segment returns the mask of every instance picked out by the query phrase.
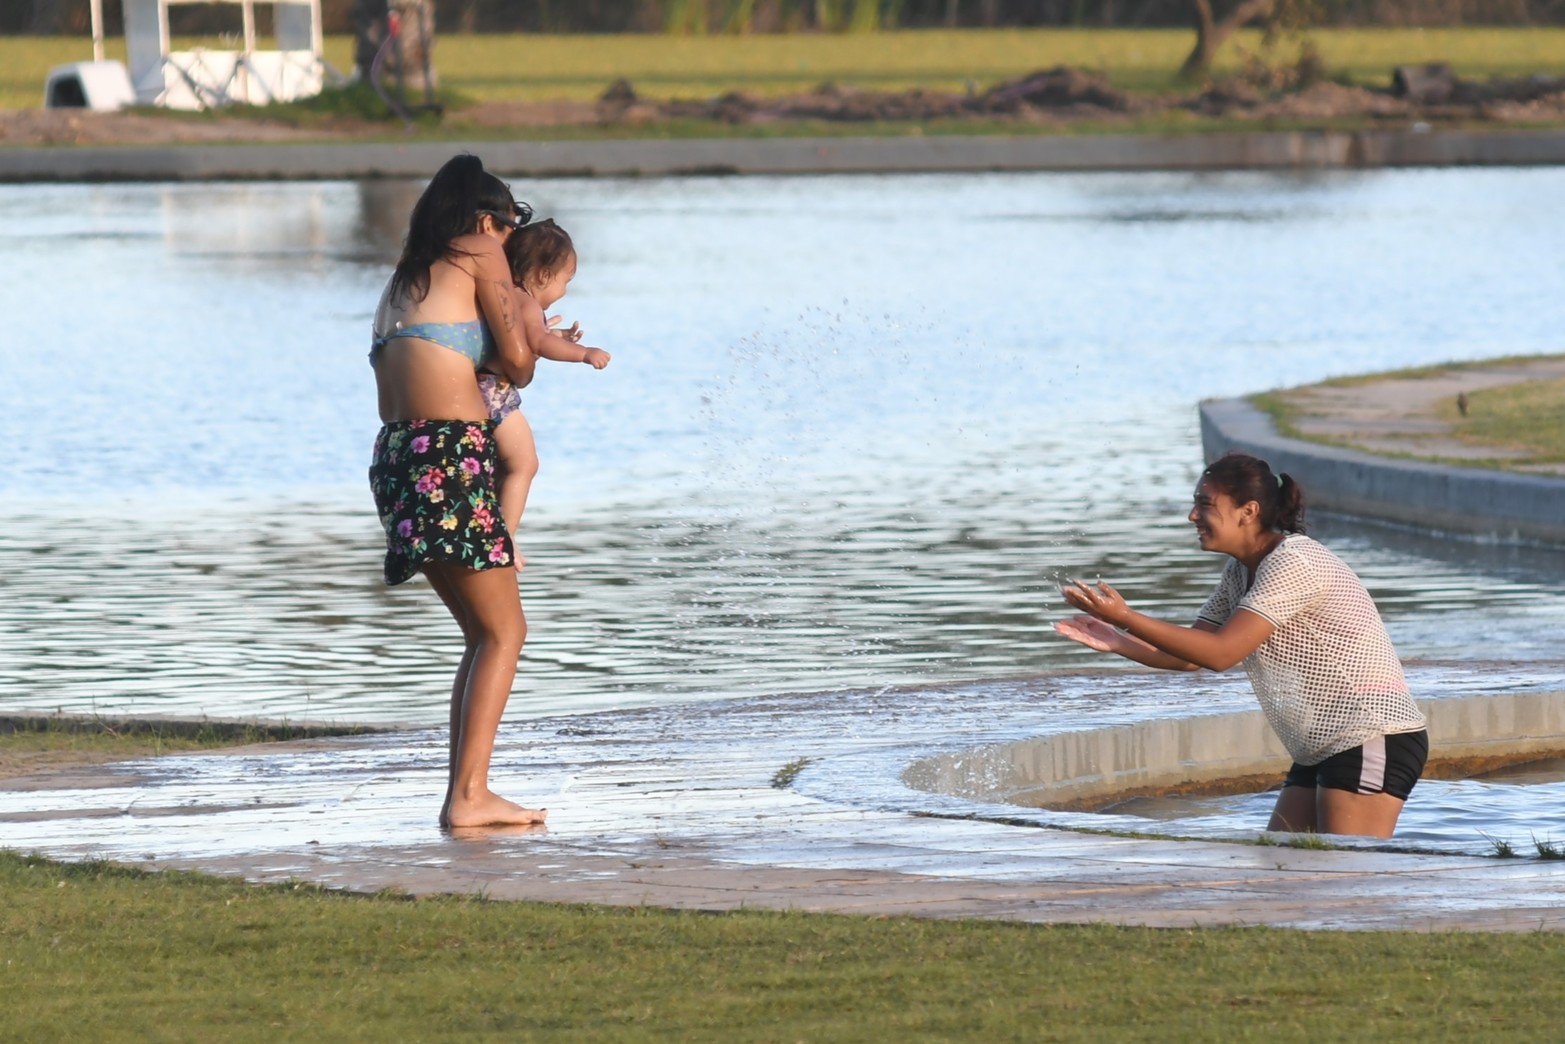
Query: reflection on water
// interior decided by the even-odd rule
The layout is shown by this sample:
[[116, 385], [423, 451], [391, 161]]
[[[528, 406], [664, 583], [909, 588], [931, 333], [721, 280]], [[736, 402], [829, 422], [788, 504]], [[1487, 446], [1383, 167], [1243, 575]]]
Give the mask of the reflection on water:
[[[1196, 549], [1182, 518], [1199, 464], [1196, 401], [1355, 371], [1560, 348], [1554, 305], [1565, 291], [1553, 233], [1565, 208], [1565, 171], [1460, 170], [1316, 175], [1033, 175], [545, 182], [516, 188], [577, 238], [582, 268], [559, 310], [616, 354], [608, 371], [546, 364], [524, 400], [544, 461], [522, 536], [530, 639], [514, 707], [528, 715], [779, 691], [1119, 668], [1051, 635], [1063, 576], [1104, 576], [1151, 612], [1192, 617], [1221, 567]], [[0, 187], [0, 284], [12, 287], [0, 401], [14, 437], [0, 491], [0, 706], [384, 720], [441, 721], [455, 653], [449, 621], [422, 585], [382, 589], [364, 467], [377, 423], [364, 351], [370, 313], [419, 185], [373, 183]], [[1426, 541], [1397, 531], [1328, 520], [1319, 533], [1364, 575], [1405, 658], [1514, 660], [1523, 673], [1554, 663], [1565, 613], [1562, 554]], [[1148, 678], [1149, 700], [1173, 683]]]

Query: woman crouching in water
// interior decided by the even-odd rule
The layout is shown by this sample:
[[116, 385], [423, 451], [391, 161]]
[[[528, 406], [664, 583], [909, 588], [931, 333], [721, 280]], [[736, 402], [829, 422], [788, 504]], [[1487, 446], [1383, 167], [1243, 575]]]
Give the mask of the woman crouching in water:
[[503, 520], [497, 494], [494, 428], [476, 377], [480, 366], [500, 372], [520, 387], [531, 381], [535, 360], [520, 333], [504, 242], [529, 216], [515, 202], [508, 188], [473, 156], [458, 156], [441, 167], [414, 207], [403, 253], [375, 311], [371, 356], [383, 425], [375, 444], [369, 479], [386, 536], [385, 582], [395, 586], [422, 572], [463, 632], [464, 650], [451, 691], [448, 787], [439, 821], [444, 828], [543, 822], [547, 812], [522, 807], [490, 791], [488, 777], [494, 739], [509, 696], [526, 632], [514, 564], [515, 548]]
[[1429, 750], [1424, 718], [1411, 699], [1401, 665], [1374, 604], [1358, 577], [1336, 556], [1305, 534], [1303, 491], [1289, 475], [1274, 475], [1266, 461], [1232, 452], [1205, 469], [1187, 519], [1195, 525], [1202, 550], [1230, 555], [1220, 583], [1189, 628], [1133, 612], [1112, 586], [1074, 581], [1062, 591], [1068, 603], [1087, 614], [1056, 624], [1057, 632], [1086, 646], [1161, 669], [1223, 671], [1242, 661], [1267, 719], [1293, 759], [1267, 830], [1390, 838], [1404, 804], [1422, 772]]

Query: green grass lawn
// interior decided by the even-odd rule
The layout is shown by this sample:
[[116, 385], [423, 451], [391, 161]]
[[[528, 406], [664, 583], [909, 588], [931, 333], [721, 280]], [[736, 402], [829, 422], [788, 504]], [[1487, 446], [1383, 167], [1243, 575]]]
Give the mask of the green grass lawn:
[[301, 886], [256, 887], [188, 874], [151, 875], [101, 864], [67, 865], [0, 852], [0, 989], [7, 1000], [3, 1036], [18, 1040], [650, 1040], [1211, 1040], [1240, 1041], [1556, 1039], [1565, 1005], [1565, 934], [1341, 933], [1251, 929], [1168, 930], [748, 912], [716, 915], [652, 910], [335, 894]]
[[[1451, 435], [1470, 446], [1525, 453], [1519, 458], [1509, 456], [1484, 459], [1421, 457], [1462, 466], [1513, 469], [1529, 465], [1565, 463], [1565, 379], [1541, 379], [1471, 391], [1467, 416], [1462, 416], [1454, 399], [1438, 403], [1434, 416], [1450, 425]], [[1423, 379], [1504, 364], [1558, 356], [1514, 356], [1495, 359], [1422, 366], [1381, 373], [1344, 376], [1321, 382], [1323, 386], [1356, 386], [1389, 379]], [[1353, 445], [1352, 441], [1311, 435], [1301, 431], [1297, 422], [1306, 411], [1286, 390], [1262, 393], [1251, 397], [1251, 402], [1271, 416], [1282, 435], [1333, 445]]]
[[1468, 414], [1462, 417], [1454, 401], [1441, 403], [1439, 417], [1451, 425], [1456, 437], [1471, 445], [1524, 451], [1529, 463], [1565, 463], [1565, 379], [1533, 381], [1478, 390], [1471, 393]]
[[[1186, 30], [929, 30], [869, 34], [710, 36], [614, 35], [604, 36], [446, 35], [439, 40], [435, 57], [444, 87], [476, 100], [595, 98], [616, 78], [626, 78], [645, 96], [702, 98], [737, 89], [766, 94], [796, 92], [829, 80], [863, 88], [964, 90], [969, 81], [981, 89], [1003, 79], [1061, 63], [1103, 71], [1121, 88], [1142, 91], [1183, 89], [1173, 77], [1194, 39]], [[1461, 75], [1478, 78], [1533, 73], [1565, 74], [1565, 29], [1322, 30], [1312, 34], [1331, 73], [1364, 84], [1386, 84], [1395, 64], [1449, 60]], [[53, 65], [91, 58], [90, 42], [82, 38], [0, 37], [0, 109], [41, 106], [44, 77]], [[1218, 72], [1239, 68], [1243, 48], [1258, 48], [1258, 34], [1246, 32], [1221, 52]], [[331, 36], [326, 43], [327, 59], [344, 72], [351, 68], [351, 39]], [[124, 59], [123, 39], [108, 41], [109, 57]]]

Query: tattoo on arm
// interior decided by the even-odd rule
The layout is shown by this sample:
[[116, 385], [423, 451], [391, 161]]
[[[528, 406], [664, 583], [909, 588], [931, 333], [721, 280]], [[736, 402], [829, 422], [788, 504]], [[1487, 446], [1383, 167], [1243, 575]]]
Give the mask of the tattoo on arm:
[[497, 283], [491, 283], [497, 288], [499, 301], [498, 305], [503, 326], [508, 333], [516, 328], [516, 320], [513, 309], [509, 288]]

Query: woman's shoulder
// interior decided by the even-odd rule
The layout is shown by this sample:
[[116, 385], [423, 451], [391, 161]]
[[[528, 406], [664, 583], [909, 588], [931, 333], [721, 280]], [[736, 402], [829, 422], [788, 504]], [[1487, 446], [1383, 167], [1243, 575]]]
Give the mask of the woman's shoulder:
[[455, 250], [473, 254], [486, 253], [503, 253], [503, 247], [497, 239], [479, 232], [473, 232], [454, 237], [451, 241], [451, 247]]
[[472, 233], [454, 238], [443, 260], [472, 277], [484, 268], [498, 264], [508, 269], [503, 249], [500, 243], [491, 237], [480, 233]]
[[1293, 533], [1286, 536], [1262, 561], [1257, 573], [1279, 574], [1318, 573], [1325, 569], [1342, 568], [1343, 564], [1337, 556], [1317, 540], [1304, 534]]
[[452, 265], [459, 265], [464, 261], [472, 261], [483, 257], [485, 261], [498, 259], [505, 263], [505, 249], [498, 240], [481, 232], [471, 232], [467, 235], [459, 236], [451, 241], [451, 246], [446, 247], [446, 260], [451, 261]]

